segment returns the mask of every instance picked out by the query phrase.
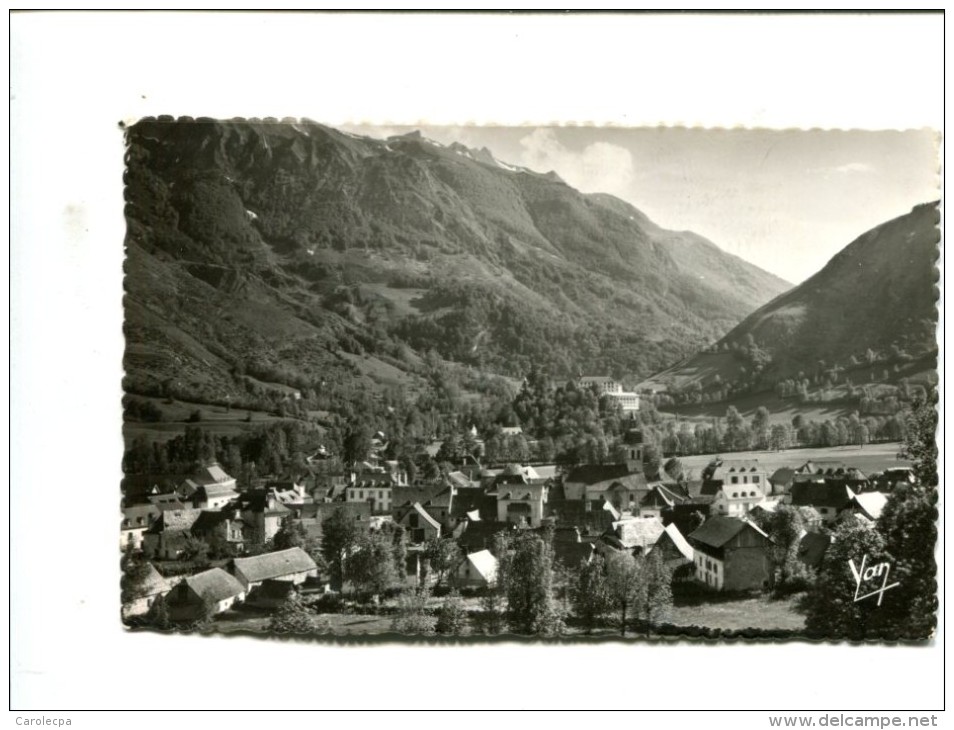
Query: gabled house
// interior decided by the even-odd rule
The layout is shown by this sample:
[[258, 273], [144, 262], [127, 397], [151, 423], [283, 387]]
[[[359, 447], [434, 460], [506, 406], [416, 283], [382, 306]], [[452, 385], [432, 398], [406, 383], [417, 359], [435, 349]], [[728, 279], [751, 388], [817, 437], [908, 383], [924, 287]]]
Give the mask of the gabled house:
[[795, 481], [786, 499], [788, 503], [796, 507], [812, 507], [816, 509], [825, 523], [831, 523], [835, 521], [841, 512], [851, 506], [855, 493], [841, 481], [816, 480], [808, 481]]
[[447, 485], [439, 484], [428, 486], [402, 487], [393, 487], [391, 512], [395, 522], [400, 522], [416, 502], [437, 522], [447, 531], [451, 530], [453, 521], [451, 516], [455, 491]]
[[146, 503], [123, 508], [123, 517], [121, 525], [121, 550], [126, 550], [130, 544], [137, 550], [141, 548], [145, 532], [160, 515], [161, 511], [154, 505], [150, 503]]
[[261, 543], [267, 542], [277, 533], [284, 519], [293, 514], [292, 509], [282, 504], [276, 495], [274, 489], [258, 488], [242, 494], [231, 504], [229, 508], [238, 509], [245, 524], [247, 537], [251, 541]]
[[[216, 462], [197, 470], [192, 476], [181, 483], [176, 491], [181, 501], [190, 501], [196, 506], [211, 509], [217, 509], [237, 497], [237, 484], [236, 479], [227, 474]], [[204, 493], [196, 497], [196, 492], [205, 487]]]
[[296, 585], [302, 583], [309, 577], [317, 577], [317, 566], [313, 559], [301, 548], [296, 547], [246, 558], [236, 558], [231, 561], [230, 570], [247, 590], [257, 587], [267, 580], [289, 582]]
[[604, 464], [600, 465], [584, 465], [572, 469], [563, 480], [564, 495], [566, 500], [581, 500], [592, 510], [601, 509], [604, 501], [611, 503], [617, 511], [634, 510], [649, 490], [645, 475], [640, 471], [633, 470], [631, 464]]
[[286, 479], [288, 480], [277, 480], [269, 481], [266, 485], [266, 489], [272, 490], [279, 502], [284, 505], [290, 508], [312, 502], [313, 500], [307, 491], [304, 480]]
[[485, 588], [494, 584], [497, 575], [498, 561], [489, 550], [483, 550], [467, 555], [454, 572], [453, 581], [458, 587], [467, 588]]
[[793, 479], [793, 483], [805, 481], [819, 481], [823, 480], [843, 483], [854, 491], [859, 491], [868, 485], [868, 478], [863, 472], [840, 461], [818, 460], [820, 461], [809, 461], [796, 469]]
[[191, 502], [184, 502], [180, 500], [178, 494], [174, 492], [150, 495], [148, 499], [149, 503], [161, 511], [174, 510], [181, 510], [191, 508], [192, 506]]
[[733, 516], [714, 516], [686, 538], [693, 549], [696, 569], [696, 579], [710, 588], [719, 591], [757, 590], [771, 587], [773, 579], [773, 568], [771, 556], [772, 542], [768, 535], [753, 523]]
[[411, 505], [400, 509], [395, 515], [395, 521], [404, 527], [407, 535], [408, 542], [412, 544], [422, 544], [428, 540], [440, 538], [442, 525], [431, 516], [428, 512], [418, 501]]
[[497, 534], [503, 532], [508, 533], [515, 529], [514, 525], [492, 521], [484, 521], [470, 522], [466, 520], [455, 526], [451, 534], [457, 541], [463, 551], [468, 552], [475, 552], [492, 547]]
[[755, 507], [764, 503], [765, 497], [759, 485], [751, 484], [725, 485], [713, 496], [712, 510], [715, 514], [742, 517]]
[[768, 484], [767, 471], [760, 466], [758, 460], [738, 460], [715, 458], [703, 471], [700, 495], [714, 496], [725, 487], [748, 491], [753, 487], [764, 495], [763, 489]]
[[392, 508], [394, 482], [388, 475], [379, 475], [363, 474], [345, 488], [345, 500], [350, 503], [367, 502], [373, 514], [381, 514], [390, 512]]
[[880, 492], [865, 492], [853, 496], [850, 504], [848, 510], [873, 522], [877, 521], [881, 514], [888, 500], [888, 495]]
[[470, 522], [483, 521], [495, 522], [497, 518], [497, 502], [495, 494], [489, 494], [479, 489], [462, 489], [455, 494], [452, 502], [451, 517], [452, 522], [455, 526], [465, 520]]
[[194, 536], [210, 544], [214, 542], [231, 545], [238, 550], [244, 549], [245, 543], [253, 539], [253, 528], [247, 525], [240, 512], [235, 506], [228, 506], [220, 510], [203, 510], [192, 526], [191, 531]]
[[613, 531], [603, 537], [606, 542], [617, 549], [622, 549], [635, 554], [647, 554], [656, 543], [666, 529], [658, 518], [644, 518], [632, 517], [613, 522]]
[[497, 492], [497, 521], [510, 523], [518, 526], [539, 527], [544, 516], [544, 506], [547, 500], [548, 489], [546, 484], [522, 484], [513, 486], [508, 485], [500, 487]]
[[650, 553], [660, 552], [665, 566], [672, 572], [673, 582], [687, 582], [695, 579], [695, 555], [691, 546], [675, 524], [669, 524], [651, 549]]
[[687, 503], [691, 498], [686, 489], [680, 485], [656, 483], [648, 486], [648, 490], [638, 504], [637, 516], [644, 518], [655, 518], [662, 519], [664, 511], [671, 511], [675, 505]]
[[208, 510], [217, 510], [223, 508], [239, 496], [237, 491], [233, 487], [226, 484], [210, 484], [200, 486], [194, 491], [189, 499], [193, 507]]
[[200, 509], [183, 509], [181, 510], [167, 510], [162, 513], [143, 534], [142, 548], [145, 555], [150, 559], [176, 560], [182, 556], [187, 549], [192, 537], [191, 530], [193, 525], [202, 513]]
[[221, 568], [214, 568], [183, 579], [167, 593], [165, 600], [170, 618], [175, 621], [189, 621], [203, 618], [208, 610], [213, 616], [229, 609], [238, 601], [244, 600], [247, 591], [238, 580]]

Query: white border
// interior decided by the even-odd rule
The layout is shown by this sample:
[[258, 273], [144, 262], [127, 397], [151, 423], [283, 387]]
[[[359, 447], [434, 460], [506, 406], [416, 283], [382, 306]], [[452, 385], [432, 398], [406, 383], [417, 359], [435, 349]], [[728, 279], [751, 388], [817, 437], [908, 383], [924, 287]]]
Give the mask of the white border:
[[[102, 568], [115, 559], [115, 493], [121, 453], [118, 386], [121, 375], [122, 141], [116, 123], [148, 114], [231, 116], [308, 116], [324, 122], [538, 123], [567, 122], [845, 128], [942, 127], [942, 20], [937, 16], [555, 16], [108, 14], [14, 14], [11, 41], [12, 196], [11, 483], [13, 706], [38, 710], [64, 708], [548, 708], [937, 708], [942, 692], [941, 648], [848, 648], [805, 644], [705, 647], [499, 645], [461, 648], [304, 646], [245, 639], [168, 638], [124, 633], [118, 622], [115, 575]], [[705, 725], [723, 725], [732, 715], [707, 715]], [[166, 722], [139, 716], [137, 724]]]

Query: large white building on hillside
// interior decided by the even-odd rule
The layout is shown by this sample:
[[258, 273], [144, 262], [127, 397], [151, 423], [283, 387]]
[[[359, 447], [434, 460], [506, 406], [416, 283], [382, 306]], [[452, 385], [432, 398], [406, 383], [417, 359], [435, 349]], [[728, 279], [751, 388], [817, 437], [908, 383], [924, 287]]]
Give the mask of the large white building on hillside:
[[630, 413], [639, 411], [639, 397], [638, 393], [624, 391], [622, 384], [610, 377], [604, 376], [581, 376], [578, 382], [579, 387], [583, 388], [587, 388], [595, 385], [599, 390], [601, 394], [611, 397], [619, 402], [624, 413]]

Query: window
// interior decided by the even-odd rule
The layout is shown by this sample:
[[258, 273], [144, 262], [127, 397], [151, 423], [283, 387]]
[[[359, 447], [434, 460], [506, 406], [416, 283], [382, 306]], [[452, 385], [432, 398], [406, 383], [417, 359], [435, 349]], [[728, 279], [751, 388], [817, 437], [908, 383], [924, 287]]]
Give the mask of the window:
[[738, 498], [739, 495], [738, 492], [733, 492], [732, 495], [733, 498]]
[[752, 478], [752, 482], [753, 484], [757, 484], [760, 483], [760, 477], [758, 476], [753, 476]]
[[743, 479], [743, 483], [748, 483], [748, 478], [747, 476], [743, 476], [742, 481]]
[[731, 483], [734, 484], [738, 484], [738, 478], [737, 476], [733, 476], [732, 478], [731, 476]]

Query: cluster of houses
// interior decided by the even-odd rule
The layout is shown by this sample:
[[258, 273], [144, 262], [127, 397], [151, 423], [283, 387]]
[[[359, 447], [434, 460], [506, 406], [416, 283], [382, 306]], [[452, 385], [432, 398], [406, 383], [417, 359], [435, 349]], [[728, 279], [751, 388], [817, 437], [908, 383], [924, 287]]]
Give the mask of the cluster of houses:
[[[266, 482], [255, 488], [239, 492], [235, 479], [213, 463], [167, 492], [155, 487], [126, 493], [121, 545], [138, 549], [148, 560], [169, 561], [187, 557], [197, 541], [229, 548], [233, 555], [272, 539], [287, 518], [300, 523], [309, 536], [320, 541], [323, 522], [337, 511], [367, 530], [389, 521], [403, 526], [408, 544], [408, 581], [418, 580], [424, 572], [424, 545], [431, 539], [453, 537], [465, 556], [451, 577], [458, 586], [479, 588], [494, 582], [497, 566], [491, 550], [495, 535], [506, 530], [552, 530], [555, 561], [572, 570], [597, 555], [625, 549], [639, 555], [659, 550], [677, 581], [693, 581], [714, 590], [759, 590], [772, 585], [772, 540], [752, 519], [758, 511], [773, 512], [781, 503], [801, 508], [807, 529], [799, 552], [807, 563], [818, 565], [828, 545], [822, 526], [831, 526], [850, 513], [870, 522], [876, 520], [894, 483], [913, 480], [911, 470], [893, 469], [871, 477], [838, 462], [809, 462], [796, 469], [778, 469], [771, 474], [755, 460], [713, 459], [695, 484], [648, 480], [643, 467], [643, 440], [637, 429], [625, 434], [626, 462], [615, 464], [586, 464], [558, 473], [555, 466], [508, 465], [502, 468], [485, 468], [471, 458], [435, 480], [410, 483], [398, 464], [381, 459], [383, 434], [377, 434], [372, 459], [338, 475], [319, 470], [295, 480]], [[161, 593], [184, 616], [211, 600], [217, 610], [227, 610], [236, 600], [263, 605], [280, 599], [297, 584], [319, 578], [314, 561], [299, 549], [230, 560], [226, 566], [168, 582], [154, 569], [153, 591], [128, 612], [148, 610], [148, 603]]]

